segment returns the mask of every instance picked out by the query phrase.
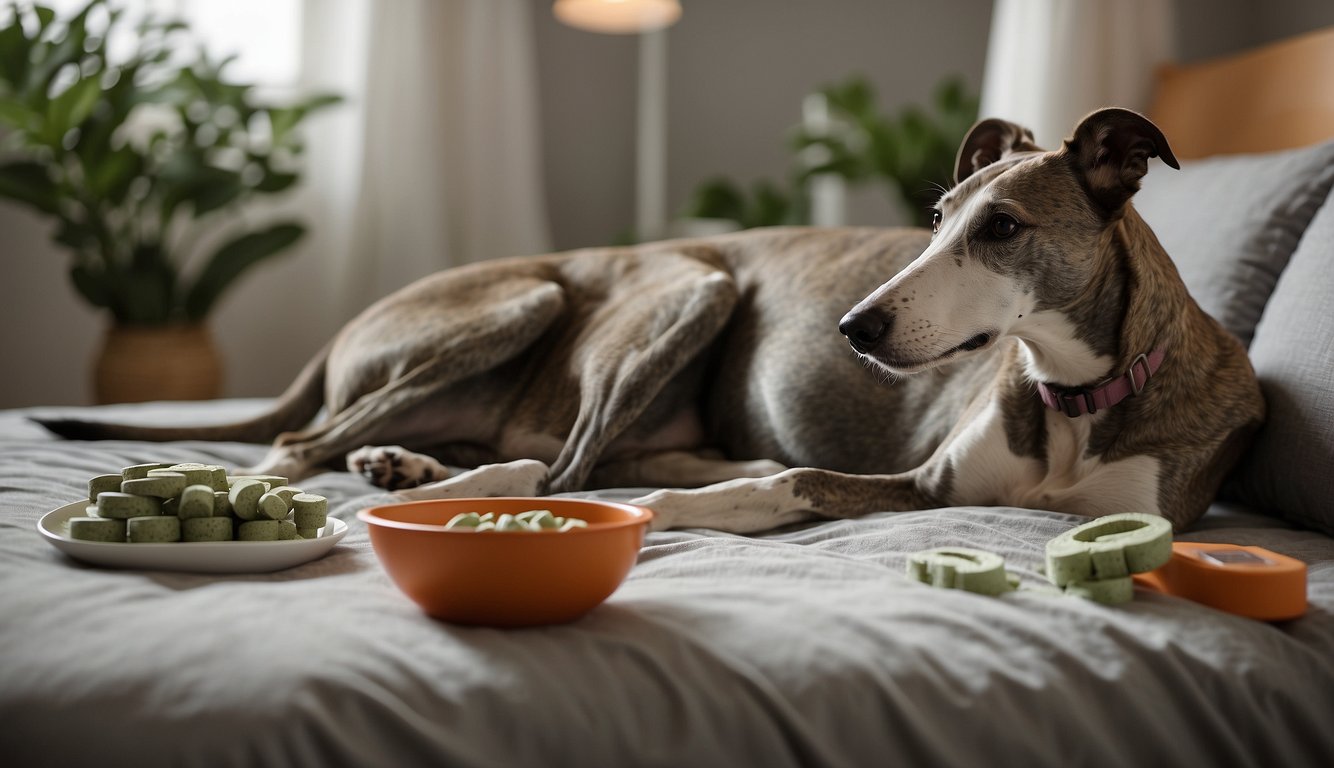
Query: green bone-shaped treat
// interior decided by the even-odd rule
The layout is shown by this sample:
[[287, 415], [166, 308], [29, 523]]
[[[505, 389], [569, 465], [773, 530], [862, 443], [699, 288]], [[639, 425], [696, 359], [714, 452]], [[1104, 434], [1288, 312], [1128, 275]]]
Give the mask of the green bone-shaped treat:
[[1137, 513], [1124, 513], [1102, 517], [1072, 529], [1050, 540], [1046, 546], [1046, 572], [1048, 579], [1058, 586], [1065, 586], [1072, 583], [1124, 578], [1132, 574], [1150, 571], [1168, 562], [1172, 553], [1172, 531], [1170, 522], [1160, 516]]
[[959, 589], [986, 595], [997, 595], [1015, 588], [1004, 568], [1004, 558], [997, 554], [975, 549], [946, 547], [918, 552], [909, 556], [907, 572], [910, 577], [936, 587]]

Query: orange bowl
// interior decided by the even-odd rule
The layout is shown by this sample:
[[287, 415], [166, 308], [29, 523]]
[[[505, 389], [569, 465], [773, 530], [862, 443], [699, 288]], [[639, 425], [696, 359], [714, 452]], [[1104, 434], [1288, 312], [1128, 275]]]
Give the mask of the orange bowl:
[[[357, 517], [367, 523], [372, 547], [394, 583], [430, 616], [454, 623], [500, 627], [535, 626], [573, 621], [593, 609], [615, 591], [636, 561], [652, 512], [644, 507], [612, 502], [560, 498], [504, 497], [433, 500], [385, 505], [361, 510]], [[457, 514], [471, 512], [515, 515], [533, 509], [549, 509], [554, 516], [582, 518], [590, 524], [585, 528], [556, 532], [445, 530], [445, 524]]]

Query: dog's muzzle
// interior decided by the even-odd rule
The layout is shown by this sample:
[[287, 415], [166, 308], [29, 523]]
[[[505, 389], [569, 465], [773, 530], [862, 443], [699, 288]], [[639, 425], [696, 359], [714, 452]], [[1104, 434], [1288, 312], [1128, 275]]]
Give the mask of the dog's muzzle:
[[858, 353], [867, 354], [882, 340], [892, 324], [892, 317], [888, 318], [873, 310], [854, 310], [845, 315], [839, 323], [839, 329]]

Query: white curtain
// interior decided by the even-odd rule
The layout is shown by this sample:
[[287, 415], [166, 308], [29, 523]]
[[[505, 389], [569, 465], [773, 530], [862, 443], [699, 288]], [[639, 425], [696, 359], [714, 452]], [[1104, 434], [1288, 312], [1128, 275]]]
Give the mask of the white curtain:
[[326, 285], [337, 315], [346, 318], [375, 299], [430, 272], [486, 258], [544, 252], [550, 245], [542, 179], [532, 2], [518, 0], [305, 0], [302, 42], [304, 87], [337, 91], [347, 98], [346, 106], [310, 122], [306, 211], [311, 219], [314, 244], [327, 268]]
[[1039, 146], [1055, 150], [1081, 117], [1098, 107], [1117, 106], [1143, 111], [1149, 106], [1155, 68], [1173, 59], [1174, 47], [1172, 0], [995, 0], [979, 115], [1008, 119], [1031, 128]]

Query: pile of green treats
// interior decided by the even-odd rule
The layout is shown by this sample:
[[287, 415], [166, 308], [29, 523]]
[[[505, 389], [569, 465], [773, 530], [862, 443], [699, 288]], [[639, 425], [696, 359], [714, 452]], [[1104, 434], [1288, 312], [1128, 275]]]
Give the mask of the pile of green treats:
[[289, 486], [287, 478], [274, 475], [229, 476], [223, 466], [195, 463], [147, 463], [124, 468], [119, 474], [99, 475], [89, 479], [87, 515], [68, 519], [68, 536], [83, 541], [143, 543], [244, 541], [273, 541], [317, 537], [327, 521], [327, 498]]
[[446, 524], [445, 529], [469, 529], [477, 531], [525, 531], [534, 532], [548, 530], [563, 532], [576, 528], [586, 528], [589, 524], [581, 518], [555, 516], [548, 510], [530, 510], [516, 515], [502, 514], [497, 518], [492, 512], [481, 514], [473, 512], [457, 514]]

